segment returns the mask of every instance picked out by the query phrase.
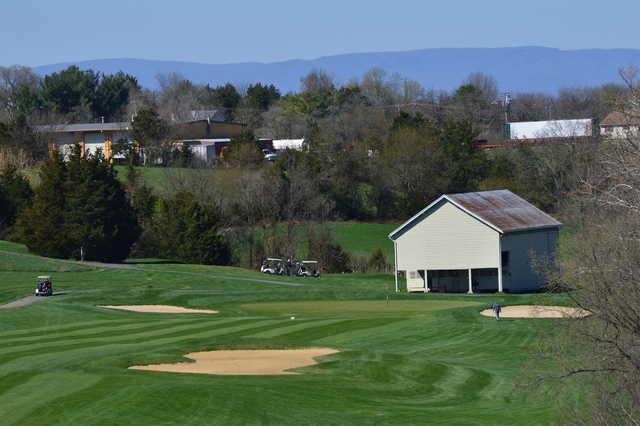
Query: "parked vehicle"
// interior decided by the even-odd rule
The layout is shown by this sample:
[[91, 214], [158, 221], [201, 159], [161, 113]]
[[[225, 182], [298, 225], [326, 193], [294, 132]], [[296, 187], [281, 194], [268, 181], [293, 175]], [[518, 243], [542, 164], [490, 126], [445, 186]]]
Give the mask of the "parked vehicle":
[[50, 276], [37, 276], [37, 283], [35, 291], [35, 296], [53, 296], [52, 282]]
[[283, 260], [278, 258], [267, 258], [262, 264], [260, 270], [262, 273], [276, 275], [284, 275]]
[[314, 277], [318, 278], [320, 276], [319, 263], [316, 261], [303, 261], [297, 263], [297, 275], [303, 277]]
[[270, 161], [274, 161], [277, 159], [278, 155], [276, 151], [271, 149], [266, 148], [262, 150], [264, 157], [265, 160]]

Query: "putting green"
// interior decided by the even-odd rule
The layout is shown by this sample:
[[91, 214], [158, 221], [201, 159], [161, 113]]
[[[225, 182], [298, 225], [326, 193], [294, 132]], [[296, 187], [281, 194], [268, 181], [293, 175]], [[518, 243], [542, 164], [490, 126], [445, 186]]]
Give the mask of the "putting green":
[[259, 303], [245, 304], [240, 307], [248, 310], [264, 314], [279, 315], [329, 316], [355, 315], [394, 316], [464, 307], [480, 306], [484, 303], [463, 301], [413, 300], [382, 300], [378, 301], [312, 301], [290, 302]]

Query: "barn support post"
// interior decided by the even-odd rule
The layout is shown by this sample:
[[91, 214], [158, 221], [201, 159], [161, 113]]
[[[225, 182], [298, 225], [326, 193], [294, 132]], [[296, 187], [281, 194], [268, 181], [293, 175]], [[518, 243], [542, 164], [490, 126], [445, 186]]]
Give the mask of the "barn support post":
[[428, 276], [428, 271], [426, 268], [424, 271], [424, 291], [425, 293], [429, 293], [431, 290], [429, 287]]
[[472, 269], [468, 269], [468, 294], [473, 294], [472, 281]]
[[503, 292], [502, 268], [502, 235], [499, 235], [499, 240], [498, 261], [498, 292], [501, 293]]
[[395, 292], [397, 293], [399, 292], [398, 273], [398, 263], [397, 248], [397, 244], [394, 240], [394, 268], [395, 288]]

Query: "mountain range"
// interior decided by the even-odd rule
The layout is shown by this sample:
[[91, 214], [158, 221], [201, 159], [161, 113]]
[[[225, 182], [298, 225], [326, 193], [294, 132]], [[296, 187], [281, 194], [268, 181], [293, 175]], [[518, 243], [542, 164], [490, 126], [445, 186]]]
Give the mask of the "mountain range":
[[196, 83], [215, 86], [230, 82], [237, 85], [256, 83], [274, 84], [283, 93], [299, 90], [301, 78], [313, 69], [321, 69], [332, 74], [339, 84], [345, 83], [354, 78], [361, 78], [365, 72], [374, 67], [380, 67], [390, 74], [396, 72], [406, 78], [420, 82], [425, 88], [439, 90], [453, 90], [472, 72], [481, 72], [493, 75], [502, 91], [521, 92], [542, 92], [552, 94], [562, 87], [592, 86], [608, 83], [621, 83], [618, 69], [632, 65], [640, 66], [640, 49], [600, 49], [566, 50], [544, 47], [511, 47], [507, 48], [446, 48], [391, 52], [356, 53], [329, 56], [308, 60], [291, 60], [267, 63], [254, 62], [217, 64], [123, 58], [119, 59], [101, 59], [37, 66], [32, 69], [42, 75], [62, 70], [71, 65], [108, 74], [123, 71], [135, 76], [143, 87], [154, 89], [158, 87], [157, 75], [175, 72]]

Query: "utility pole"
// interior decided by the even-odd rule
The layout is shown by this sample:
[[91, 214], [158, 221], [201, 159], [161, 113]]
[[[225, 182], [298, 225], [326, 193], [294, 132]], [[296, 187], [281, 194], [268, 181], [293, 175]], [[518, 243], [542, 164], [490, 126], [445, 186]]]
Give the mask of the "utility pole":
[[505, 124], [509, 123], [509, 114], [511, 107], [512, 98], [510, 93], [506, 91], [505, 95], [504, 106], [505, 120]]

